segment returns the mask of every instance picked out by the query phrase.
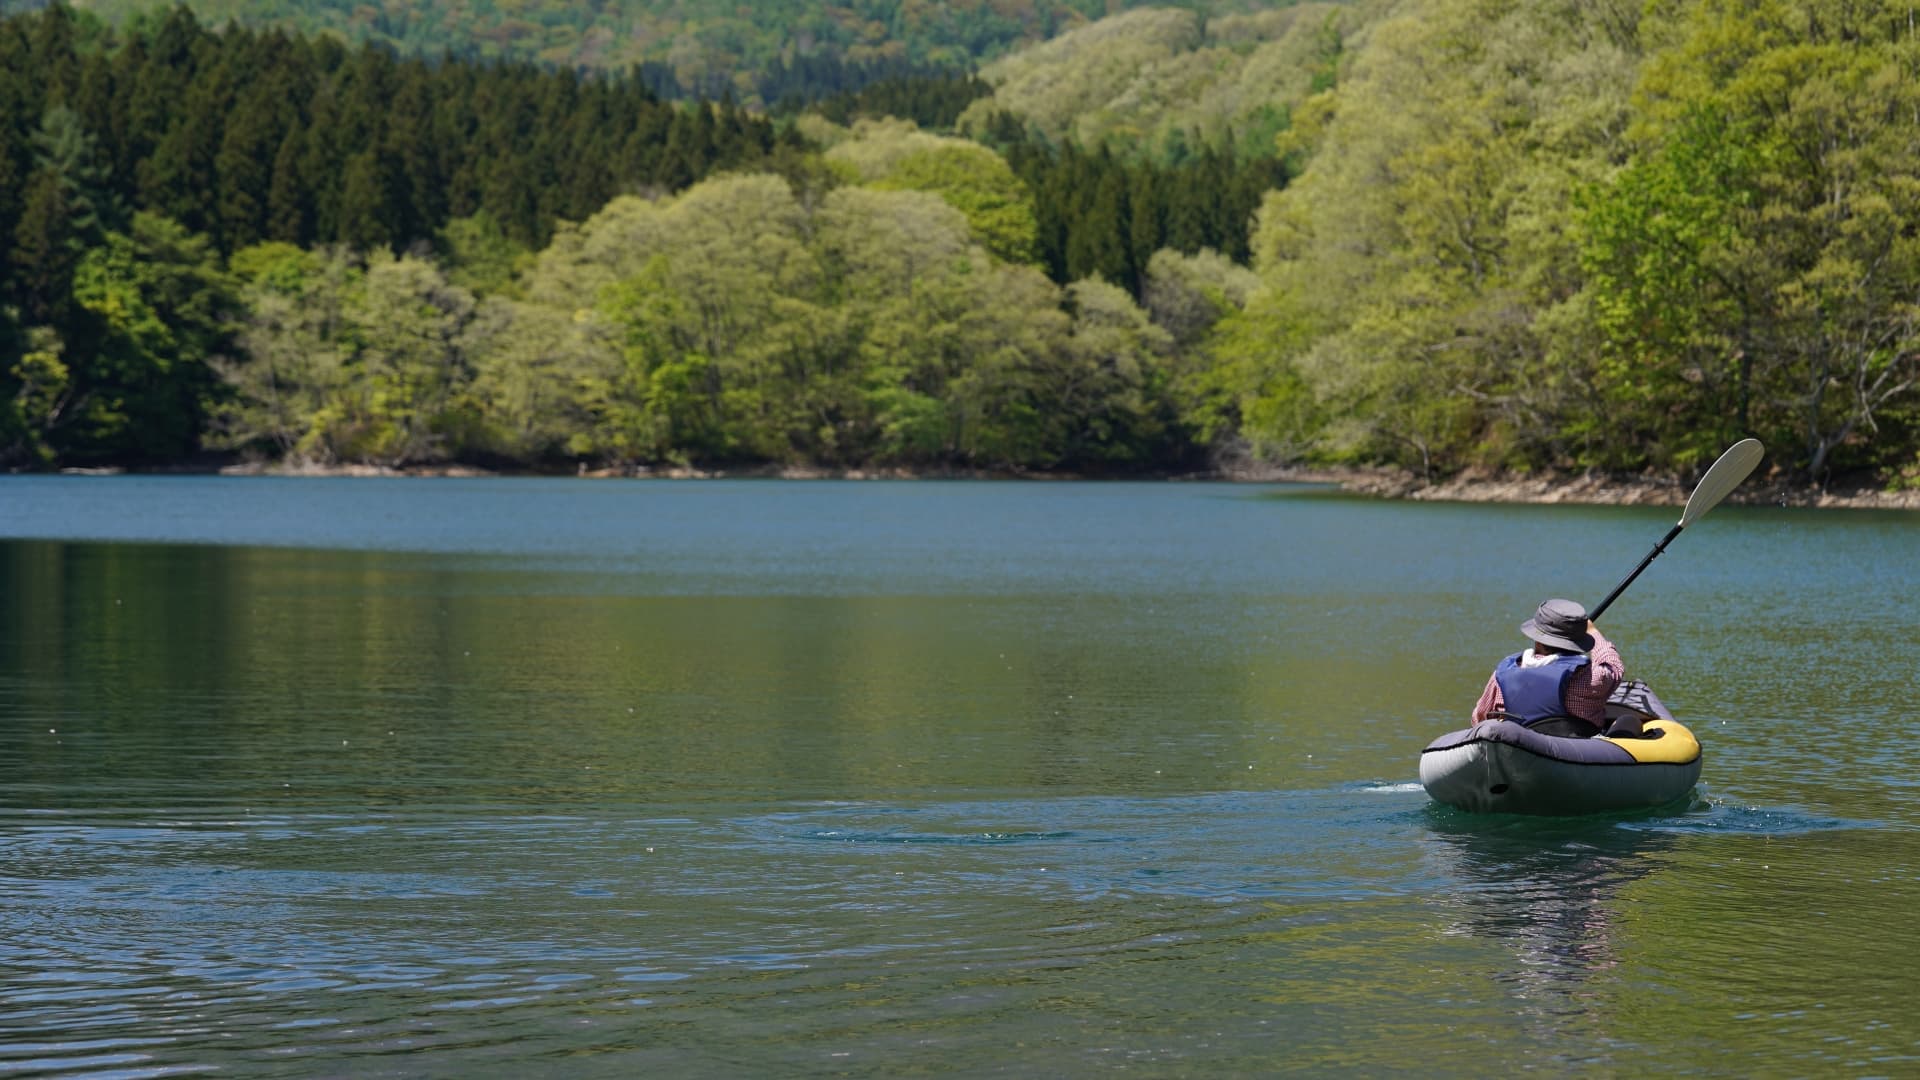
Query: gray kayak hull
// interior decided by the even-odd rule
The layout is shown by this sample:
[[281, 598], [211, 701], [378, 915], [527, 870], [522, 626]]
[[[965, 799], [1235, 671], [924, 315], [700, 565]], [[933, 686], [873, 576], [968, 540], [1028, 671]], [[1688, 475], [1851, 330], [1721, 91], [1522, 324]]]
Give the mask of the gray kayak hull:
[[1422, 752], [1419, 771], [1422, 785], [1435, 801], [1470, 812], [1548, 815], [1582, 815], [1654, 808], [1675, 802], [1691, 792], [1701, 775], [1702, 751], [1696, 739], [1642, 683], [1628, 683], [1608, 705], [1609, 719], [1628, 714], [1642, 719], [1646, 738], [1571, 738], [1546, 735], [1509, 720], [1492, 720], [1440, 737]]
[[1651, 808], [1674, 802], [1693, 790], [1701, 774], [1702, 760], [1699, 756], [1687, 763], [1635, 762], [1608, 765], [1559, 760], [1502, 741], [1476, 740], [1421, 756], [1420, 780], [1432, 799], [1469, 812], [1550, 815], [1579, 815]]

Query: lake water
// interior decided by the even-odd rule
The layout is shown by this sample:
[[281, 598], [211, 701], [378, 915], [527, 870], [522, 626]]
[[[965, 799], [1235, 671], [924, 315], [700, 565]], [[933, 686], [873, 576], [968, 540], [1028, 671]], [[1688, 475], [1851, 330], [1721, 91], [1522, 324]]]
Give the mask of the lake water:
[[1676, 510], [1378, 503], [1301, 488], [1216, 485], [0, 477], [0, 1075], [452, 1076], [1383, 1073], [1914, 1075], [1920, 1061], [1920, 742], [1911, 716], [1920, 651], [1920, 515], [1724, 507], [1687, 530], [1605, 617], [1632, 674], [1648, 680], [1707, 747], [1693, 802], [1653, 816], [1565, 821], [1477, 818], [1433, 807], [1415, 780], [1420, 747], [1463, 720], [1495, 659], [1522, 646], [1515, 626], [1548, 594], [1596, 602], [1672, 523]]

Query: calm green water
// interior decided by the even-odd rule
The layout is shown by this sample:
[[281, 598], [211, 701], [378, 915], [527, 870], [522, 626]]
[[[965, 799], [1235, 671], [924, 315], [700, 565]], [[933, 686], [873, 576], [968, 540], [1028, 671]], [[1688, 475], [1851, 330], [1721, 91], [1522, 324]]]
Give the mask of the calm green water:
[[1920, 516], [1725, 508], [1688, 530], [1606, 617], [1628, 661], [1703, 738], [1707, 766], [1693, 805], [1663, 816], [1567, 822], [1477, 819], [1433, 808], [1415, 781], [1419, 748], [1463, 717], [1518, 622], [1547, 594], [1597, 600], [1671, 524], [1675, 510], [1381, 504], [1286, 488], [1179, 485], [0, 478], [0, 1075], [525, 1076], [1350, 1072], [1911, 1075], [1920, 1069], [1920, 735], [1910, 714], [1920, 655]]

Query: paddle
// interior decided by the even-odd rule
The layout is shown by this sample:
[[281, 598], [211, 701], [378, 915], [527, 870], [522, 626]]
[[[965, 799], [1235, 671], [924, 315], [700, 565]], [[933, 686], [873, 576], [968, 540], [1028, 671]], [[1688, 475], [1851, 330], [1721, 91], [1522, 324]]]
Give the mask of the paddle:
[[1723, 453], [1702, 478], [1690, 497], [1680, 519], [1653, 548], [1647, 556], [1587, 616], [1594, 622], [1686, 526], [1703, 517], [1748, 476], [1763, 457], [1764, 449], [1759, 440], [1750, 438], [1739, 441]]

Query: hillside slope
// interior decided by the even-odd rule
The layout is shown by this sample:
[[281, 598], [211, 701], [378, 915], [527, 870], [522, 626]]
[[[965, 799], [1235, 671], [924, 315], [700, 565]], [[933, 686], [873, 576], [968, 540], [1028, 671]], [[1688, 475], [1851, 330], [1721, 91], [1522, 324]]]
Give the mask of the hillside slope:
[[983, 132], [996, 112], [1011, 112], [1052, 137], [1176, 157], [1195, 141], [1217, 146], [1230, 135], [1243, 155], [1273, 155], [1275, 136], [1289, 125], [1292, 108], [1332, 83], [1347, 35], [1358, 20], [1344, 4], [1309, 3], [1246, 14], [1209, 17], [1191, 10], [1149, 7], [1101, 20], [997, 60], [981, 71], [996, 93], [977, 102], [961, 117], [964, 128]]
[[[523, 60], [594, 70], [626, 70], [640, 64], [655, 91], [718, 98], [729, 91], [742, 102], [831, 93], [884, 74], [929, 67], [962, 68], [1088, 23], [1109, 13], [1141, 6], [1144, 0], [1031, 0], [1013, 4], [988, 0], [850, 0], [584, 0], [574, 3], [529, 3], [524, 0], [426, 0], [373, 4], [344, 0], [193, 0], [188, 5], [206, 25], [227, 23], [336, 34], [352, 42], [376, 42], [409, 53]], [[164, 10], [155, 0], [75, 0], [74, 6], [119, 23]], [[1226, 11], [1259, 6], [1251, 0], [1201, 0], [1202, 9]], [[45, 0], [0, 0], [0, 15], [39, 9]]]

